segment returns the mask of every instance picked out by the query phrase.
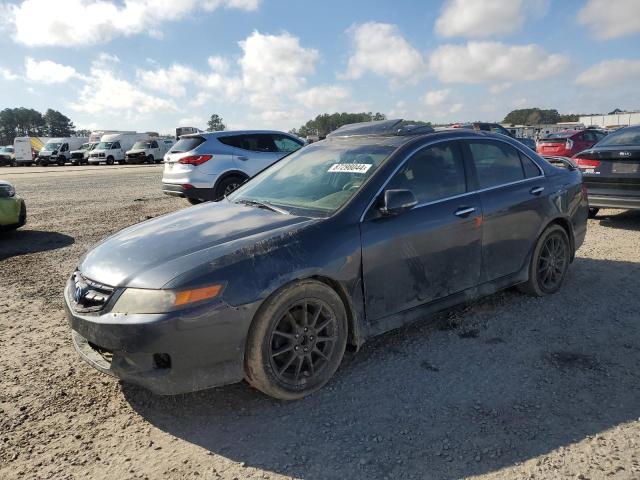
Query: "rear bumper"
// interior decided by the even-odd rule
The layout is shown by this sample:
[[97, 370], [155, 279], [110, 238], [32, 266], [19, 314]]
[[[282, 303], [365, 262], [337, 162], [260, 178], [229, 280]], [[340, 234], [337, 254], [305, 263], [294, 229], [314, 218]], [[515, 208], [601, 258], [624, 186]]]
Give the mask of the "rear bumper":
[[174, 196], [184, 198], [191, 198], [203, 200], [214, 200], [214, 192], [213, 188], [197, 188], [199, 187], [186, 188], [181, 185], [177, 184], [163, 183], [162, 188], [162, 192], [170, 196]]
[[257, 308], [257, 304], [234, 308], [222, 302], [188, 310], [166, 314], [134, 314], [126, 315], [109, 313], [93, 314], [79, 314], [73, 310], [66, 288], [65, 293], [65, 308], [71, 329], [74, 347], [84, 361], [103, 373], [116, 377], [126, 382], [136, 384], [162, 395], [180, 394], [241, 381], [244, 376], [244, 348], [250, 323]]
[[640, 209], [640, 197], [624, 196], [616, 196], [600, 195], [593, 193], [589, 193], [589, 206], [593, 208], [608, 208], [631, 209]]

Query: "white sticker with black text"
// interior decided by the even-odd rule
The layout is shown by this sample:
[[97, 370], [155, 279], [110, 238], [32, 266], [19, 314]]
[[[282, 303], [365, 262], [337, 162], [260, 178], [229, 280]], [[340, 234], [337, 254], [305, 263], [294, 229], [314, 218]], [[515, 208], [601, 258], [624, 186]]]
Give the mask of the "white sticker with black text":
[[372, 164], [355, 164], [357, 163], [349, 164], [341, 164], [337, 163], [332, 165], [327, 172], [333, 173], [331, 172], [354, 173], [359, 173], [363, 174], [367, 172], [371, 168]]

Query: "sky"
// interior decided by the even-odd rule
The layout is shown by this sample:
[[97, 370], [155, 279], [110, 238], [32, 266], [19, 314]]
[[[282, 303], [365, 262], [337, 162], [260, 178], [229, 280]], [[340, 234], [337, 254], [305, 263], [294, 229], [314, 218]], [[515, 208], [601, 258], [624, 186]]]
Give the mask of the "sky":
[[370, 2], [363, 0], [308, 2], [297, 0], [0, 0], [0, 51], [0, 108], [27, 107], [42, 111], [52, 107], [70, 117], [78, 128], [172, 132], [178, 125], [204, 128], [211, 113], [222, 115], [228, 129], [263, 128], [289, 130], [324, 112], [383, 112], [390, 118], [402, 118], [439, 123], [476, 120], [499, 121], [513, 108], [554, 108], [563, 113], [607, 113], [615, 108], [640, 110], [640, 0], [395, 0]]

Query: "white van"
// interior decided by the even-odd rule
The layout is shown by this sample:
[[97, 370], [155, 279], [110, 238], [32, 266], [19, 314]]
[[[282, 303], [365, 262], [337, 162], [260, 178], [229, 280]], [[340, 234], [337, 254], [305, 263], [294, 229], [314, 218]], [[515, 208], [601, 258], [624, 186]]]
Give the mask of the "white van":
[[97, 131], [92, 131], [87, 142], [92, 143], [99, 143], [104, 135], [111, 134], [135, 134], [135, 131], [129, 131], [109, 130], [95, 130]]
[[71, 151], [76, 150], [89, 139], [86, 137], [62, 137], [60, 138], [53, 138], [49, 140], [39, 152], [36, 161], [42, 166], [46, 166], [52, 163], [56, 163], [61, 166], [65, 165], [69, 161], [71, 160]]
[[174, 143], [173, 139], [153, 138], [136, 142], [133, 146], [132, 149], [126, 152], [125, 159], [126, 163], [134, 164], [145, 163], [159, 163], [163, 161], [164, 156]]
[[125, 159], [125, 152], [131, 149], [136, 142], [150, 139], [147, 133], [119, 133], [117, 134], [107, 134], [102, 137], [99, 144], [90, 152], [88, 160], [90, 164], [97, 164], [104, 162], [108, 165], [112, 165], [116, 162], [120, 163], [124, 163]]
[[100, 142], [86, 142], [77, 150], [71, 151], [71, 163], [74, 165], [80, 165], [87, 164], [89, 156], [90, 151], [94, 149]]

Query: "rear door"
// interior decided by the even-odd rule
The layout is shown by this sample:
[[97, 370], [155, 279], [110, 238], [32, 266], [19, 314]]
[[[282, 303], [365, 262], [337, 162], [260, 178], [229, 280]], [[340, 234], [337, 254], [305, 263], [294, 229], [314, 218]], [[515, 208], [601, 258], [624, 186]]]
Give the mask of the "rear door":
[[479, 139], [465, 142], [465, 150], [475, 170], [475, 179], [482, 203], [483, 219], [482, 241], [483, 281], [490, 281], [519, 271], [524, 265], [541, 229], [544, 218], [545, 191], [546, 181], [541, 169], [530, 158], [508, 143], [499, 140]]
[[283, 155], [278, 149], [271, 134], [265, 133], [255, 133], [253, 134], [244, 134], [235, 136], [232, 144], [235, 148], [235, 152], [234, 159], [237, 167], [249, 175], [253, 176], [260, 171], [269, 166], [283, 156]]
[[377, 331], [385, 331], [382, 318], [447, 296], [475, 286], [480, 279], [481, 255], [481, 208], [478, 195], [469, 191], [463, 156], [458, 142], [452, 141], [425, 147], [412, 155], [390, 180], [381, 194], [387, 189], [407, 189], [412, 191], [418, 200], [418, 205], [409, 211], [393, 217], [382, 217], [374, 203], [361, 224], [363, 273], [367, 315]]

